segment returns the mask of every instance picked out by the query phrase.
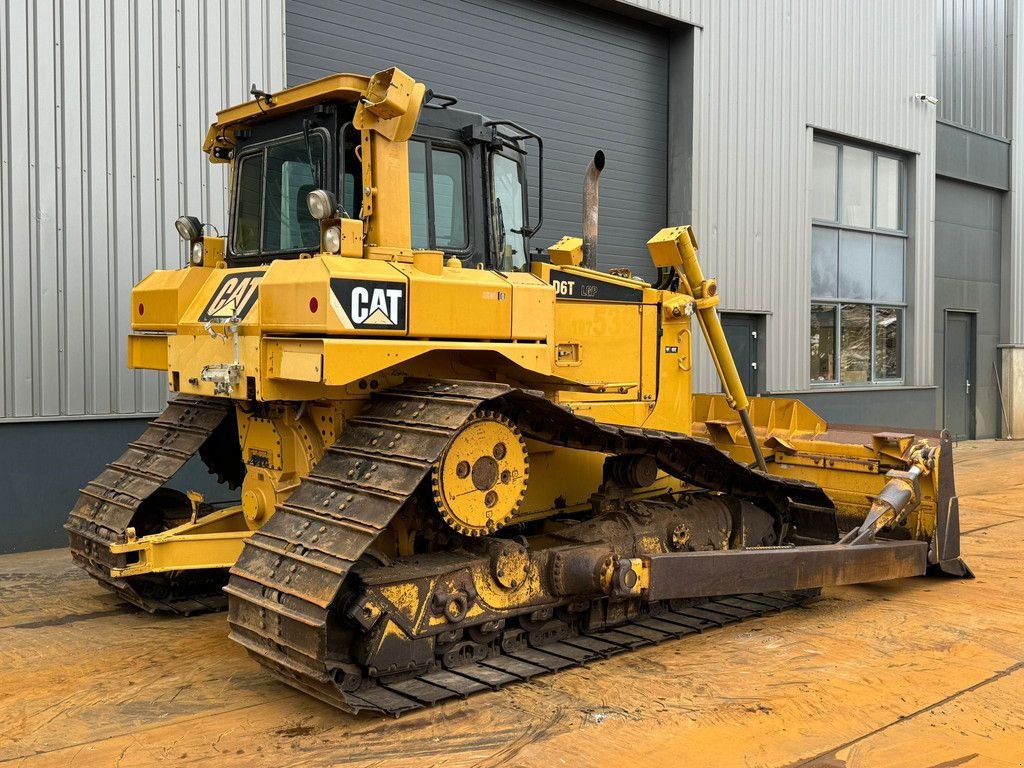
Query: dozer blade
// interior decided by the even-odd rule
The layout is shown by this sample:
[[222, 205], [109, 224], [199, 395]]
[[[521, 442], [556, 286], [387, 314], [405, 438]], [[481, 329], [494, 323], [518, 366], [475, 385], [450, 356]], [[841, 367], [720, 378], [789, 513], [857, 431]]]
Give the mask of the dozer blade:
[[[872, 506], [891, 482], [917, 466], [922, 470], [905, 513], [896, 523], [903, 534], [928, 543], [928, 574], [969, 578], [973, 575], [960, 556], [959, 506], [954, 481], [953, 445], [947, 434], [920, 434], [863, 426], [831, 425], [799, 400], [771, 397], [750, 398], [750, 412], [756, 438], [768, 458], [767, 467], [769, 474], [804, 480], [822, 489], [835, 504], [840, 529], [844, 533], [857, 528], [872, 514]], [[740, 462], [754, 461], [747, 436], [723, 395], [698, 394], [693, 396], [694, 434], [702, 436]], [[894, 520], [888, 520], [888, 528], [892, 530]]]
[[878, 541], [862, 545], [817, 545], [784, 548], [689, 552], [654, 555], [645, 559], [649, 574], [649, 599], [662, 600], [739, 594], [749, 592], [797, 591], [824, 587], [881, 581], [923, 575], [928, 567], [928, 543], [919, 541]]
[[929, 560], [931, 564], [930, 573], [936, 575], [943, 575], [961, 578], [974, 578], [974, 574], [960, 555], [960, 529], [959, 502], [955, 488], [953, 461], [953, 445], [948, 433], [943, 433], [940, 443], [940, 452], [938, 460], [938, 470], [939, 474], [935, 529], [930, 543]]

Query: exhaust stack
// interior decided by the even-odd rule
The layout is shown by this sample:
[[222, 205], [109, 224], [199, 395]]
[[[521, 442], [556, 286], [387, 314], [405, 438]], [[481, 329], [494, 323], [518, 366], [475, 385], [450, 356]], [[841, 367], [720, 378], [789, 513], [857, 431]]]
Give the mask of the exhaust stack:
[[588, 167], [584, 180], [583, 195], [583, 247], [582, 266], [591, 269], [597, 269], [598, 220], [599, 208], [599, 177], [605, 165], [605, 156], [602, 150], [598, 150]]

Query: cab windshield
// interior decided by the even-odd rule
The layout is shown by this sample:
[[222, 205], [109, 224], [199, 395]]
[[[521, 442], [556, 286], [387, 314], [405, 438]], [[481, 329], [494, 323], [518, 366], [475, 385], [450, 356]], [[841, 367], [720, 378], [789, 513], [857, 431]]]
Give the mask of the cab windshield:
[[235, 201], [231, 240], [232, 254], [251, 258], [290, 252], [315, 251], [319, 249], [319, 224], [309, 213], [306, 202], [307, 194], [316, 188], [316, 177], [322, 178], [326, 143], [321, 131], [309, 133], [309, 147], [302, 134], [268, 144], [239, 156], [235, 171]]

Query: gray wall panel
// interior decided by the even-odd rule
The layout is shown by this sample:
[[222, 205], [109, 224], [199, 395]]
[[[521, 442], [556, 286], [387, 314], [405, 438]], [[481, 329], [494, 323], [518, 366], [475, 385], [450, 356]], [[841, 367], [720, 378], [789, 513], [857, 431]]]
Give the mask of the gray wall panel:
[[608, 161], [601, 180], [601, 223], [599, 260], [602, 267], [627, 266], [648, 277], [653, 273], [644, 243], [666, 222], [667, 168], [668, 36], [666, 30], [588, 6], [532, 0], [395, 0], [385, 6], [371, 0], [290, 0], [286, 5], [288, 80], [290, 85], [338, 71], [369, 73], [395, 64], [437, 92], [457, 96], [461, 108], [515, 121], [541, 134], [545, 142], [545, 225], [532, 244], [545, 248], [563, 235], [581, 232], [582, 176], [595, 150], [604, 149]]
[[976, 313], [975, 425], [977, 438], [998, 437], [999, 405], [993, 366], [1000, 329], [1003, 192], [940, 177], [936, 183], [935, 230], [935, 381], [938, 386], [935, 417], [937, 425], [942, 423], [945, 311], [962, 310]]
[[935, 0], [937, 7], [936, 21], [937, 51], [937, 88], [933, 95], [939, 98], [939, 118], [988, 135], [1006, 138], [1010, 136], [1009, 77], [1010, 47], [1008, 43], [1013, 0]]
[[1009, 141], [980, 134], [952, 124], [939, 122], [937, 126], [936, 139], [936, 171], [938, 175], [1007, 191], [1010, 187], [1011, 165], [1011, 145]]
[[207, 162], [200, 146], [216, 109], [247, 99], [251, 81], [273, 90], [284, 85], [283, 0], [262, 0], [245, 5], [245, 15], [226, 0], [139, 3], [78, 0], [50, 3], [11, 0], [0, 7], [0, 90], [4, 97], [0, 126], [0, 420], [150, 413], [161, 410], [165, 391], [162, 375], [127, 371], [126, 348], [131, 286], [150, 270], [181, 265], [185, 253], [172, 227], [173, 219], [185, 211], [224, 228], [226, 171]]
[[931, 431], [935, 429], [935, 418], [937, 391], [932, 387], [918, 388], [906, 387], [897, 389], [886, 389], [880, 392], [860, 390], [850, 391], [835, 390], [806, 393], [799, 396], [801, 400], [829, 422], [835, 424], [866, 424], [882, 428]]
[[[146, 428], [146, 419], [81, 420], [0, 424], [0, 481], [5, 493], [2, 520], [4, 534], [0, 539], [0, 554], [36, 549], [67, 546], [67, 537], [62, 527], [77, 498], [78, 490], [101, 472], [105, 464], [119, 456], [129, 441], [136, 439]], [[192, 458], [168, 484], [180, 490], [200, 490], [209, 501], [223, 501], [239, 496], [218, 485], [198, 458]]]
[[[1011, 78], [1016, 97], [1011, 100], [1011, 139], [1017, 150], [1011, 153], [1011, 187], [1013, 191], [1008, 202], [1009, 224], [1004, 293], [1007, 299], [1004, 315], [1005, 321], [1001, 336], [1003, 343], [1011, 345], [1024, 345], [1024, 201], [1020, 198], [1024, 187], [1024, 138], [1024, 97], [1020, 92], [1024, 82], [1024, 57], [1017, 45], [1011, 52]], [[1014, 4], [1012, 16], [1012, 27], [1013, 39], [1017, 41], [1024, 39], [1024, 12]]]

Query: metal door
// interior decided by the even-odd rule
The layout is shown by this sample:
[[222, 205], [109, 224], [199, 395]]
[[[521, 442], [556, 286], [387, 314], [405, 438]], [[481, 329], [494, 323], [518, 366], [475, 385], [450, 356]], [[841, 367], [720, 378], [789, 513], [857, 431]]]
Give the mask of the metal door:
[[761, 376], [759, 354], [761, 339], [760, 327], [762, 322], [761, 316], [752, 314], [730, 313], [722, 313], [721, 318], [723, 329], [745, 391], [749, 395], [758, 395]]
[[956, 439], [973, 439], [975, 435], [975, 356], [974, 313], [947, 311], [945, 318], [944, 348], [943, 415], [943, 426]]

